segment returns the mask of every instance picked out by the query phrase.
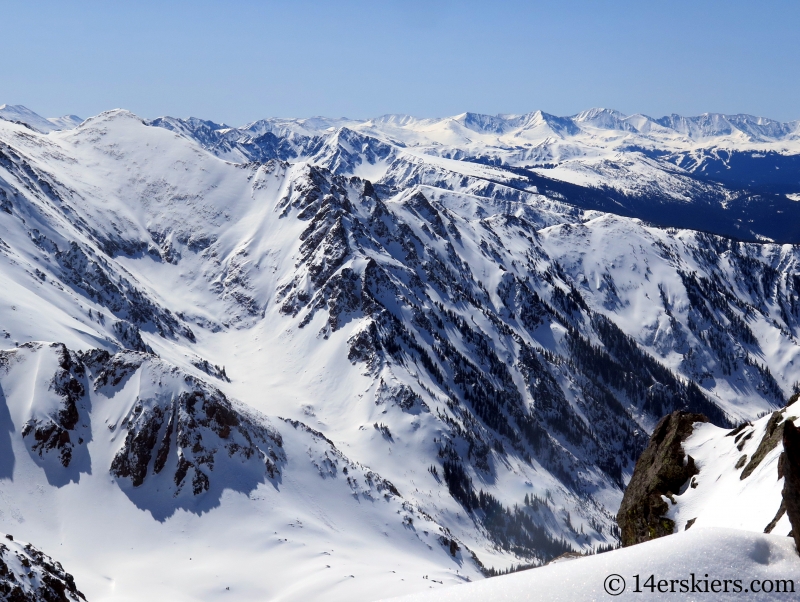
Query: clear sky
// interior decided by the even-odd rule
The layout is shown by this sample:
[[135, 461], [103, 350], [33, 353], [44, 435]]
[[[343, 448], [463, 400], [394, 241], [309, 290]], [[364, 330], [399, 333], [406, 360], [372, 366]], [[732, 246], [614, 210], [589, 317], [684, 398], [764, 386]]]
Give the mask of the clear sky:
[[597, 106], [658, 116], [674, 112], [690, 116], [705, 112], [749, 113], [785, 120], [800, 119], [800, 1], [600, 1], [430, 0], [252, 1], [248, 0], [20, 1], [0, 1], [0, 103], [23, 104], [47, 117], [70, 113], [85, 117], [120, 106], [148, 118], [164, 115], [201, 117], [238, 125], [266, 116], [342, 116], [361, 118], [390, 113], [445, 117], [467, 111], [487, 113], [522, 113], [538, 109], [564, 116]]

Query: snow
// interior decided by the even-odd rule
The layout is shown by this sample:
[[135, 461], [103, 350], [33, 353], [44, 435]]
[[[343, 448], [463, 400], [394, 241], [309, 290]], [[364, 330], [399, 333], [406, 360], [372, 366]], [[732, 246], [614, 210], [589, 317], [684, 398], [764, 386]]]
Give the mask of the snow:
[[[744, 600], [785, 600], [795, 598], [791, 593], [754, 593], [750, 591], [735, 593], [735, 581], [744, 590], [750, 590], [752, 581], [792, 580], [794, 591], [800, 590], [800, 565], [793, 541], [789, 538], [721, 528], [697, 528], [686, 532], [594, 556], [580, 558], [470, 584], [455, 586], [393, 599], [399, 602], [482, 602], [486, 600], [501, 600], [509, 602], [577, 602], [615, 599], [620, 600], [650, 599], [699, 600], [739, 599]], [[714, 586], [713, 581], [719, 580], [716, 593], [681, 592], [681, 583], [670, 583], [671, 580], [688, 580], [685, 589], [692, 590], [692, 573], [697, 581], [708, 579], [708, 583], [697, 586], [700, 591]], [[615, 597], [610, 596], [603, 587], [610, 575], [618, 575], [626, 581], [625, 590]], [[665, 579], [661, 593], [644, 588], [649, 575], [655, 575], [654, 585]], [[641, 593], [635, 593], [635, 575], [639, 575]], [[724, 595], [725, 580], [729, 581], [728, 597]], [[619, 582], [613, 582], [610, 587], [619, 587]]]
[[[164, 392], [176, 396], [183, 381], [181, 375], [150, 362], [116, 387], [91, 390], [89, 404], [92, 408], [91, 433], [87, 438], [91, 466], [82, 466], [69, 482], [48, 488], [35, 461], [18, 438], [12, 437], [13, 486], [2, 489], [0, 519], [9, 532], [47, 548], [76, 576], [81, 590], [92, 600], [133, 600], [151, 597], [174, 600], [210, 600], [225, 595], [242, 601], [257, 598], [319, 599], [323, 594], [330, 600], [375, 599], [389, 587], [398, 592], [416, 590], [414, 577], [429, 571], [446, 584], [458, 582], [462, 575], [478, 578], [477, 572], [460, 557], [452, 563], [446, 550], [437, 542], [438, 527], [393, 497], [386, 498], [363, 484], [363, 469], [350, 463], [351, 484], [328, 476], [324, 459], [334, 457], [328, 443], [283, 423], [280, 428], [287, 460], [281, 479], [244, 490], [235, 482], [225, 488], [217, 502], [209, 505], [209, 497], [194, 503], [192, 496], [166, 497], [167, 511], [159, 503], [155, 488], [170, 487], [169, 475], [131, 491], [97, 466], [109, 466], [124, 437], [124, 430], [115, 428], [139, 400], [154, 400]], [[52, 361], [53, 351], [47, 347], [17, 350], [3, 378], [3, 389], [12, 416], [1, 428], [18, 433], [30, 413], [30, 399], [36, 413], [45, 412], [46, 370], [30, 371], [31, 362]], [[230, 463], [211, 474], [211, 480], [235, 473], [236, 465]], [[413, 527], [401, 522], [402, 516], [413, 516]], [[347, 466], [339, 456], [338, 470]], [[264, 570], [265, 563], [280, 570]]]
[[[717, 182], [698, 179], [710, 160], [727, 164], [731, 151], [752, 153], [751, 158], [773, 152], [788, 156], [800, 152], [800, 121], [782, 123], [754, 116], [707, 114], [695, 117], [670, 116], [657, 119], [639, 114], [629, 116], [610, 109], [591, 109], [569, 117], [560, 117], [537, 111], [522, 115], [484, 115], [466, 112], [452, 117], [422, 119], [404, 115], [388, 115], [366, 120], [314, 118], [308, 119], [265, 119], [234, 129], [195, 119], [179, 120], [164, 116], [151, 122], [196, 139], [222, 159], [243, 163], [275, 156], [292, 161], [305, 160], [342, 174], [356, 175], [395, 189], [421, 183], [442, 185], [465, 192], [472, 179], [509, 185], [505, 196], [527, 190], [530, 185], [523, 175], [532, 171], [541, 176], [583, 186], [603, 188], [650, 200], [722, 204], [741, 195], [741, 191], [726, 189]], [[476, 172], [475, 163], [492, 163], [500, 167]], [[657, 207], [639, 207], [640, 212], [657, 212]], [[267, 133], [278, 137], [267, 141], [257, 138]], [[640, 217], [660, 222], [648, 214]], [[700, 229], [714, 229], [707, 222]]]
[[0, 106], [0, 119], [19, 122], [26, 124], [41, 132], [46, 133], [53, 131], [71, 129], [78, 126], [83, 120], [75, 115], [67, 115], [56, 118], [44, 118], [27, 108], [21, 105], [12, 105], [4, 104]]

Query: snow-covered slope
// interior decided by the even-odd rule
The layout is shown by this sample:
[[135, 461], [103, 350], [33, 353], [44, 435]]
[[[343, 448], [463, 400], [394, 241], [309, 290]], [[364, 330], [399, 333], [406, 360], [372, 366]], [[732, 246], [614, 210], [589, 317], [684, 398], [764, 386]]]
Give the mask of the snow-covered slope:
[[[519, 189], [514, 171], [429, 154], [391, 165], [392, 185], [347, 174], [347, 165], [375, 168], [403, 147], [389, 142], [359, 148], [353, 129], [342, 130], [313, 150], [329, 158], [328, 168], [302, 154], [243, 163], [234, 143], [228, 160], [179, 128], [156, 127], [125, 111], [109, 111], [70, 129], [43, 134], [11, 121], [0, 121], [0, 309], [4, 365], [0, 374], [0, 527], [55, 553], [72, 570], [89, 599], [205, 599], [230, 594], [242, 599], [372, 599], [424, 589], [423, 574], [449, 584], [522, 563], [539, 564], [569, 550], [592, 551], [617, 545], [615, 515], [625, 482], [657, 419], [679, 407], [701, 412], [728, 426], [782, 406], [796, 381], [800, 311], [799, 249], [791, 245], [749, 244], [693, 231], [655, 228], [638, 220], [576, 207], [566, 188]], [[280, 138], [263, 124], [251, 128], [290, 153], [325, 123], [283, 123]], [[208, 122], [179, 123], [217, 136]], [[546, 126], [571, 131], [566, 121]]]
[[[315, 598], [331, 590], [332, 599], [377, 599], [385, 590], [387, 578], [394, 591], [415, 591], [404, 582], [424, 570], [433, 570], [441, 581], [458, 582], [457, 569], [466, 577], [480, 575], [462, 551], [452, 555], [440, 526], [401, 497], [394, 485], [345, 455], [317, 431], [294, 421], [268, 418], [230, 399], [212, 385], [148, 354], [127, 351], [112, 356], [105, 352], [76, 353], [59, 345], [31, 343], [0, 355], [0, 381], [8, 414], [3, 418], [3, 478], [2, 506], [2, 522], [38, 542], [47, 541], [75, 574], [89, 599], [137, 599], [204, 600], [230, 594], [238, 599]], [[264, 563], [281, 569], [264, 571]]]
[[557, 562], [547, 566], [487, 580], [482, 582], [440, 589], [395, 599], [399, 602], [482, 602], [486, 600], [502, 600], [510, 602], [577, 602], [613, 599], [622, 600], [657, 599], [682, 600], [712, 600], [729, 599], [761, 601], [794, 599], [800, 589], [800, 563], [790, 538], [719, 528], [698, 529], [599, 555]]
[[70, 129], [75, 127], [80, 124], [83, 120], [75, 115], [67, 115], [56, 118], [44, 118], [22, 105], [12, 105], [4, 104], [0, 106], [0, 119], [25, 124], [40, 132], [47, 133], [53, 131]]

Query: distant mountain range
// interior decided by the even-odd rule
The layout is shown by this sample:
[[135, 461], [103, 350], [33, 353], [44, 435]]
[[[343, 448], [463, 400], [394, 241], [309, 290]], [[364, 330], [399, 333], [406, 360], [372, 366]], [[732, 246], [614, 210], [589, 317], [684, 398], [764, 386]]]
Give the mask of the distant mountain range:
[[[800, 242], [800, 121], [785, 123], [747, 115], [706, 114], [698, 117], [671, 116], [655, 119], [642, 115], [627, 116], [609, 109], [592, 109], [570, 117], [557, 117], [539, 111], [524, 115], [489, 116], [469, 113], [442, 119], [419, 119], [402, 115], [391, 115], [369, 120], [325, 119], [264, 119], [238, 129], [195, 119], [159, 118], [150, 123], [190, 136], [219, 157], [236, 162], [263, 161], [273, 158], [291, 161], [304, 160], [327, 168], [335, 173], [365, 177], [387, 194], [421, 182], [456, 190], [471, 186], [502, 185], [503, 189], [493, 196], [521, 200], [538, 193], [557, 198], [583, 209], [593, 209], [639, 218], [658, 225], [697, 229], [752, 241]], [[481, 170], [468, 166], [470, 162], [486, 166]]]
[[[596, 109], [572, 117], [463, 115], [432, 121], [392, 115], [374, 120], [271, 119], [236, 128], [197, 119], [145, 119], [119, 109], [86, 119], [45, 120], [21, 106], [0, 109], [0, 529], [60, 560], [87, 598], [203, 600], [223, 594], [239, 599], [370, 600], [475, 579], [516, 566], [541, 564], [568, 551], [599, 552], [619, 544], [615, 516], [634, 465], [659, 418], [679, 408], [701, 413], [725, 429], [784, 406], [800, 379], [800, 172], [797, 168], [798, 125], [745, 116], [652, 119]], [[682, 504], [674, 520], [690, 518]]]

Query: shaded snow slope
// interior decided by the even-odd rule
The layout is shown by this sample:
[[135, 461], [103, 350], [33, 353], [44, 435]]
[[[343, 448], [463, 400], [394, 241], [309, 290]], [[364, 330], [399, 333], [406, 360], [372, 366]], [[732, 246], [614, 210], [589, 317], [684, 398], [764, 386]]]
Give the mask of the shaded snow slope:
[[[19, 124], [0, 120], [0, 343], [7, 361], [0, 379], [0, 527], [60, 553], [90, 598], [204, 599], [237, 591], [239, 599], [258, 597], [364, 599], [418, 590], [426, 573], [445, 583], [480, 578], [484, 569], [542, 563], [568, 550], [602, 550], [617, 543], [614, 515], [635, 462], [658, 418], [680, 407], [707, 413], [715, 423], [732, 425], [783, 406], [796, 380], [800, 295], [797, 246], [743, 243], [694, 231], [656, 228], [635, 219], [580, 209], [552, 190], [521, 191], [494, 167], [442, 157], [392, 167], [396, 185], [381, 184], [303, 159], [229, 163], [181, 132], [153, 126], [126, 111], [109, 111], [68, 130], [41, 134]], [[340, 132], [336, 145], [316, 149], [344, 162], [369, 155], [348, 132]], [[389, 160], [393, 149], [374, 147], [375, 163]], [[287, 124], [287, 136], [306, 135]]]
[[[699, 600], [739, 599], [744, 600], [780, 600], [793, 599], [800, 585], [800, 565], [793, 541], [789, 538], [721, 528], [704, 528], [691, 531], [594, 556], [554, 563], [544, 567], [464, 585], [398, 598], [397, 602], [481, 602], [485, 600], [503, 600], [511, 602], [574, 602], [612, 599], [621, 600], [652, 599]], [[625, 579], [626, 589], [612, 598], [604, 588], [607, 578], [613, 574]], [[656, 588], [662, 580], [662, 590], [646, 588], [645, 584], [652, 574]], [[759, 580], [754, 589], [774, 589], [772, 593], [752, 592], [753, 580]], [[636, 594], [635, 574], [640, 576], [640, 592]], [[775, 580], [791, 580], [793, 584], [780, 583], [780, 594]], [[622, 583], [613, 580], [609, 587], [619, 588]], [[696, 591], [691, 592], [694, 573]]]

